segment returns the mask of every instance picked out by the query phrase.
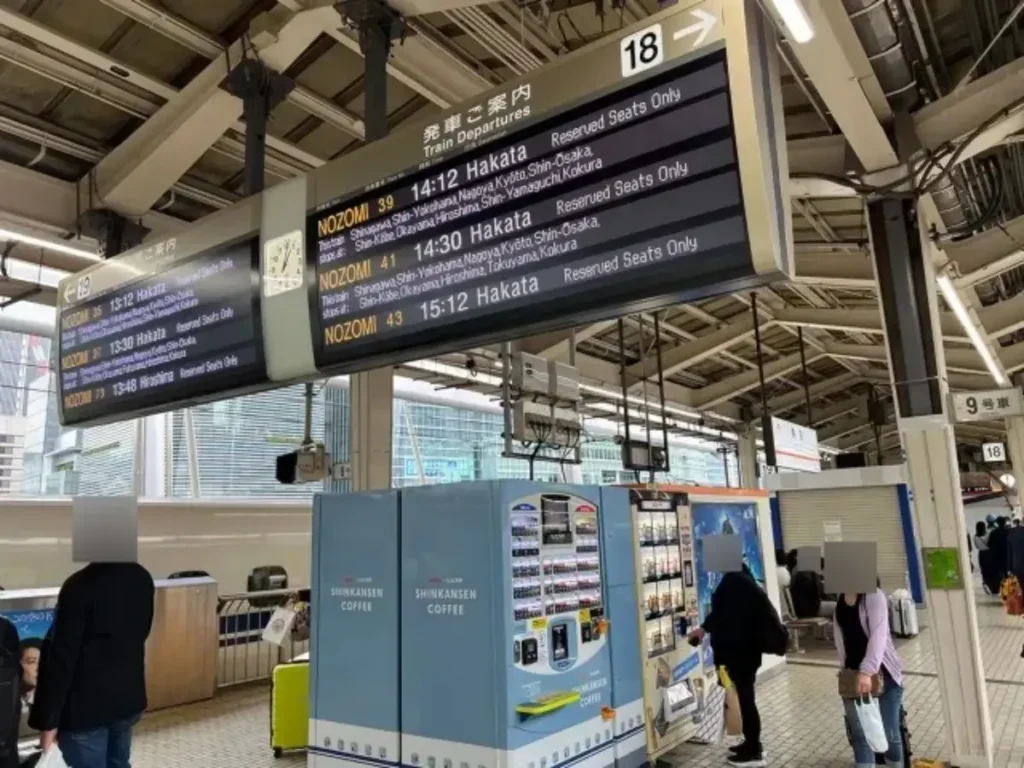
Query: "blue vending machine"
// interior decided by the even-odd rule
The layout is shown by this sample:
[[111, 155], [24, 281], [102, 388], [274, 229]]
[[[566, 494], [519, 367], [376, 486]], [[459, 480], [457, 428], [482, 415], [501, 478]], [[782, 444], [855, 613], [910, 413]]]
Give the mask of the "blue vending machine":
[[632, 559], [632, 538], [624, 535], [602, 543], [602, 521], [611, 517], [629, 520], [628, 496], [624, 490], [508, 481], [404, 489], [401, 504], [401, 687], [402, 763], [411, 768], [602, 768], [616, 762], [616, 714], [613, 707], [613, 688], [618, 684], [610, 650], [609, 625], [623, 635], [623, 675], [637, 677], [632, 695], [643, 704], [637, 665], [639, 634], [634, 586], [631, 606], [609, 622], [605, 557]]
[[397, 766], [400, 760], [399, 661], [399, 494], [394, 491], [317, 496], [314, 502], [311, 606], [309, 767], [314, 768], [356, 768]]

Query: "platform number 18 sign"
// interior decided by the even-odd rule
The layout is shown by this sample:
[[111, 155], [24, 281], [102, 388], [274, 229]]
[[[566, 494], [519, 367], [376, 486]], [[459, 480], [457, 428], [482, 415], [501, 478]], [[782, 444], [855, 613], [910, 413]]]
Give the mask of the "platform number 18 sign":
[[982, 445], [983, 458], [986, 463], [998, 463], [1006, 461], [1006, 455], [1005, 446], [1001, 443], [986, 443]]
[[661, 24], [655, 24], [621, 39], [620, 45], [621, 71], [623, 78], [627, 78], [662, 64], [664, 60], [664, 51], [663, 34]]

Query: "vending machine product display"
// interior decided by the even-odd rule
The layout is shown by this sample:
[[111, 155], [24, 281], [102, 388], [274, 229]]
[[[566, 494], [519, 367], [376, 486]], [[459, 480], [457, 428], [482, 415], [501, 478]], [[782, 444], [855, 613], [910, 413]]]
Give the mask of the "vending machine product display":
[[636, 573], [635, 580], [638, 595], [642, 678], [644, 694], [648, 760], [654, 760], [697, 734], [704, 714], [703, 704], [707, 687], [714, 684], [714, 670], [705, 670], [699, 649], [688, 645], [687, 635], [699, 622], [699, 601], [695, 577], [693, 537], [687, 495], [654, 487], [630, 489], [630, 500], [633, 519]]
[[[641, 689], [633, 671], [632, 699], [621, 710], [633, 713], [633, 722], [619, 724], [613, 701], [616, 684], [609, 627], [636, 637], [635, 597], [630, 584], [605, 566], [608, 560], [631, 562], [628, 498], [625, 489], [565, 486], [512, 481], [415, 488], [402, 491], [401, 681], [402, 764], [427, 768], [550, 768], [587, 759], [590, 766], [613, 765], [618, 744], [641, 733], [638, 753], [643, 757]], [[630, 664], [623, 664], [621, 693], [629, 693]], [[619, 536], [602, 536], [602, 529], [618, 521]], [[635, 642], [621, 647], [635, 655]]]

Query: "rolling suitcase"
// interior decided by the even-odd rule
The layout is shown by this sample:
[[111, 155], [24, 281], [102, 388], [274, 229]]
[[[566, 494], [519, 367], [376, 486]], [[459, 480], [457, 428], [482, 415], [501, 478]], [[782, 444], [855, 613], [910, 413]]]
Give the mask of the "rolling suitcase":
[[909, 593], [905, 590], [895, 590], [890, 599], [890, 628], [893, 635], [902, 638], [910, 638], [919, 635], [919, 627], [915, 604]]
[[279, 757], [286, 751], [305, 749], [308, 743], [309, 683], [309, 661], [279, 664], [274, 670], [272, 676], [270, 718], [270, 742], [275, 757]]

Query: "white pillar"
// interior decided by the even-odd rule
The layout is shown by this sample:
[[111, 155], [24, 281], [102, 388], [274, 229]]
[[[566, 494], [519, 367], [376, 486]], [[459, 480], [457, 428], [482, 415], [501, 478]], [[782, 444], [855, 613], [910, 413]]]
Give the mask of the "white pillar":
[[393, 398], [393, 370], [389, 367], [353, 374], [350, 378], [350, 445], [351, 489], [355, 491], [381, 490], [390, 489], [392, 480]]
[[[923, 571], [927, 549], [956, 550], [963, 589], [946, 589], [926, 583], [926, 595], [946, 742], [946, 754], [938, 756], [961, 768], [991, 768], [994, 754], [992, 731], [981, 652], [953, 428], [948, 410], [948, 385], [937, 299], [934, 266], [942, 255], [928, 237], [929, 228], [925, 212], [918, 208], [920, 238], [900, 216], [894, 203], [872, 203], [868, 208], [891, 374], [898, 415], [897, 421], [906, 458], [910, 486], [913, 492], [912, 517]], [[934, 352], [934, 380], [920, 377], [928, 346]]]
[[746, 432], [739, 435], [737, 448], [738, 454], [739, 486], [743, 488], [759, 488], [759, 482], [757, 474], [757, 451], [756, 434], [753, 428], [748, 428]]
[[1021, 494], [1024, 482], [1024, 416], [1015, 416], [1006, 419], [1007, 445], [1008, 455], [1011, 465], [1012, 475], [1015, 481], [1010, 496], [1015, 502], [1015, 512], [1020, 512], [1021, 502]]

